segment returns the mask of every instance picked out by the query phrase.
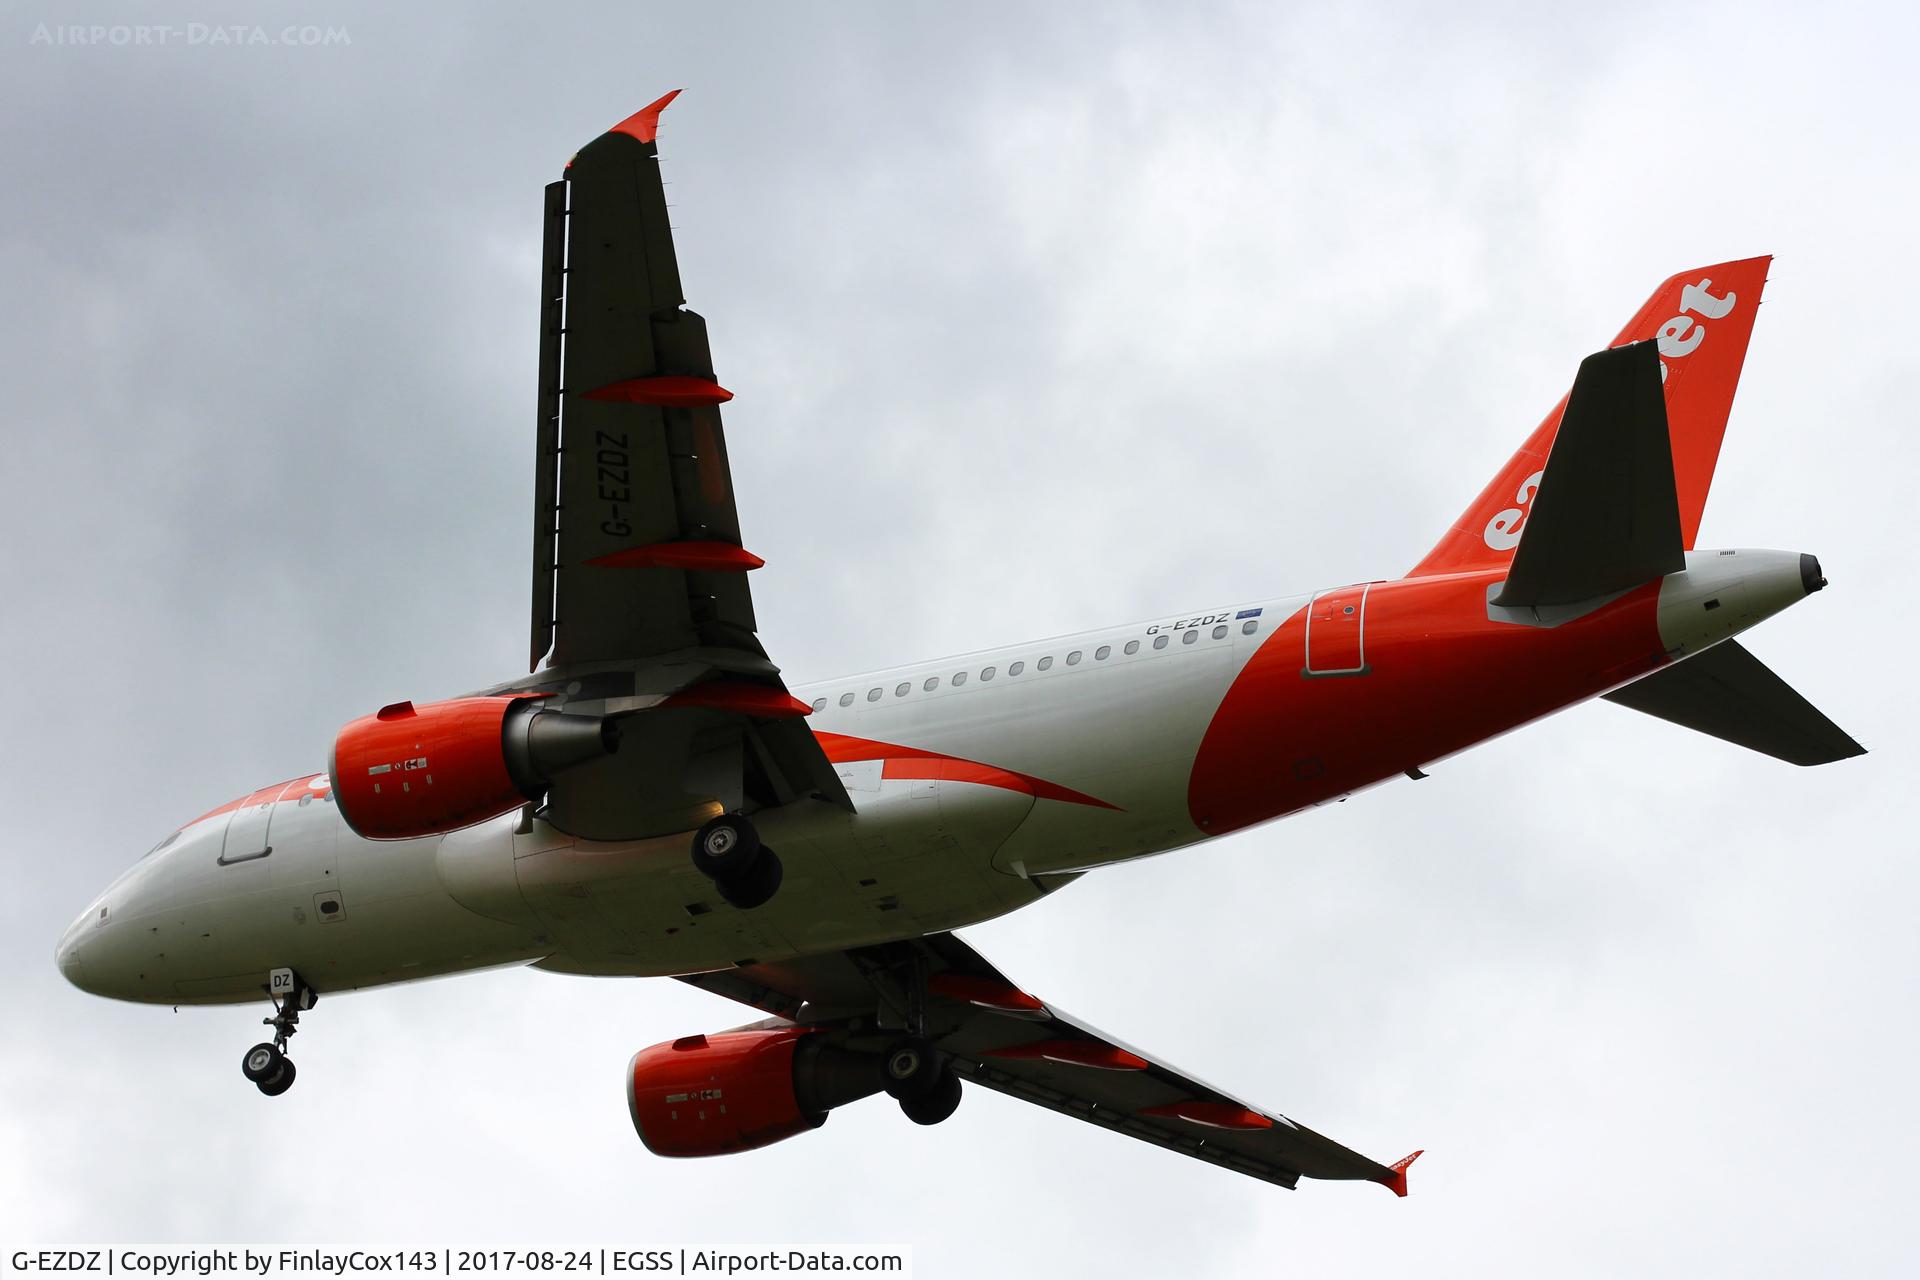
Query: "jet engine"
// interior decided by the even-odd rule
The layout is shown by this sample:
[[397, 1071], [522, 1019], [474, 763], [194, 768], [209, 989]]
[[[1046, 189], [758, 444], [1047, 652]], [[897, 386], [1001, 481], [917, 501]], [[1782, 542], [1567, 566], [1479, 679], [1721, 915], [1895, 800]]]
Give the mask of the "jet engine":
[[880, 1091], [883, 1085], [879, 1056], [840, 1049], [805, 1027], [751, 1029], [686, 1037], [639, 1051], [629, 1063], [627, 1094], [634, 1126], [648, 1149], [657, 1155], [675, 1157], [720, 1155], [763, 1147], [822, 1125], [830, 1110]]
[[398, 840], [445, 833], [494, 817], [541, 797], [554, 777], [565, 771], [613, 753], [618, 747], [619, 727], [607, 717], [567, 714], [542, 708], [539, 699], [524, 694], [459, 698], [416, 706], [410, 702], [397, 703], [349, 723], [337, 735], [329, 765], [334, 795], [350, 829], [369, 840]]

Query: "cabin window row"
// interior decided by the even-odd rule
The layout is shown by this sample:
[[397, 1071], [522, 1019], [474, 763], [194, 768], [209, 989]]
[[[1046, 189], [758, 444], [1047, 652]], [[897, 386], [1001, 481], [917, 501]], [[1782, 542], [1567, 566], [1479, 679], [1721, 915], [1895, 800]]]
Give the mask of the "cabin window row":
[[[878, 703], [888, 694], [885, 686], [876, 686], [866, 690], [864, 697], [867, 703]], [[934, 692], [942, 686], [942, 676], [931, 675], [919, 682], [922, 692]], [[974, 673], [959, 670], [950, 677], [950, 687], [959, 688], [968, 684]], [[989, 682], [1002, 674], [997, 666], [987, 666], [977, 671], [978, 682]], [[1028, 665], [1022, 659], [1006, 665], [1004, 676], [1012, 678], [1022, 675]], [[1169, 632], [1152, 637], [1151, 646], [1155, 651], [1169, 648], [1172, 638]], [[904, 697], [913, 691], [914, 681], [906, 680], [893, 685], [893, 697]], [[1102, 644], [1093, 651], [1092, 661], [1103, 662], [1112, 656], [1113, 646]], [[1084, 650], [1073, 650], [1065, 656], [1065, 666], [1079, 666], [1086, 656]], [[1200, 637], [1200, 629], [1190, 629], [1180, 634], [1181, 644], [1194, 645]], [[837, 702], [840, 707], [851, 707], [856, 702], [857, 692], [849, 691], [839, 695]], [[1130, 657], [1140, 651], [1143, 641], [1135, 639], [1125, 643], [1121, 651]], [[1229, 632], [1228, 624], [1218, 624], [1211, 629], [1210, 635], [1213, 640], [1225, 639]], [[1033, 665], [1039, 671], [1051, 670], [1056, 660], [1050, 655], [1038, 659]], [[1254, 635], [1258, 629], [1258, 620], [1247, 620], [1241, 626], [1241, 634]], [[818, 713], [826, 708], [829, 699], [822, 697], [813, 701], [812, 710]]]

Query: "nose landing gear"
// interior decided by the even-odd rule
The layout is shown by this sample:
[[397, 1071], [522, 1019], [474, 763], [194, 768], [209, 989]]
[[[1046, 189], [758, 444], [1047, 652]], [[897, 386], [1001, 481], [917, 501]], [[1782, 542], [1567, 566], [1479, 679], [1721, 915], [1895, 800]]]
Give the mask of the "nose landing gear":
[[243, 1055], [242, 1072], [265, 1096], [276, 1097], [290, 1089], [297, 1076], [295, 1064], [286, 1056], [287, 1041], [297, 1032], [300, 1012], [314, 1008], [318, 996], [292, 969], [277, 969], [271, 972], [266, 988], [275, 1008], [274, 1016], [263, 1020], [263, 1024], [274, 1028], [274, 1040], [255, 1045]]
[[745, 816], [726, 814], [707, 822], [695, 835], [692, 852], [694, 867], [712, 880], [722, 899], [742, 910], [756, 908], [771, 899], [783, 880], [783, 865], [772, 849], [763, 845], [753, 824]]
[[292, 1086], [297, 1074], [295, 1066], [277, 1043], [260, 1043], [249, 1049], [243, 1058], [242, 1073], [265, 1095], [271, 1097], [278, 1096]]

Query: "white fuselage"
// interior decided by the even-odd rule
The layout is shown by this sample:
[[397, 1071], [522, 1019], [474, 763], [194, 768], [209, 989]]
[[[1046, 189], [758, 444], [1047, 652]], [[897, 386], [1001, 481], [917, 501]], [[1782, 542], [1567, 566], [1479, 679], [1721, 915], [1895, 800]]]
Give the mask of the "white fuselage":
[[[755, 814], [764, 843], [780, 852], [786, 880], [772, 901], [749, 912], [728, 907], [690, 860], [685, 832], [621, 844], [576, 840], [522, 810], [441, 837], [369, 842], [347, 829], [324, 774], [270, 788], [188, 824], [116, 880], [64, 934], [56, 958], [74, 983], [105, 996], [174, 1004], [257, 1000], [268, 970], [287, 966], [322, 993], [514, 963], [590, 975], [673, 975], [854, 947], [962, 927], [1029, 904], [1083, 869], [1168, 850], [1370, 785], [1644, 673], [1649, 643], [1676, 660], [1748, 627], [1805, 594], [1796, 556], [1695, 552], [1655, 593], [1566, 609], [1569, 620], [1497, 618], [1485, 575], [1351, 587], [1073, 635], [797, 687], [855, 809], [809, 800]], [[1443, 679], [1513, 693], [1510, 708], [1463, 703], [1418, 666], [1438, 652], [1454, 655]], [[1195, 809], [1199, 795], [1231, 796], [1257, 793], [1258, 807], [1216, 824]], [[1619, 632], [1635, 667], [1613, 667], [1613, 647], [1572, 648], [1579, 632]], [[1222, 739], [1220, 726], [1251, 709], [1256, 737]], [[1288, 702], [1251, 703], [1273, 671]], [[1514, 681], [1518, 661], [1538, 659], [1538, 680]], [[1357, 764], [1343, 774], [1335, 754], [1344, 737]]]
[[215, 811], [182, 829], [117, 879], [67, 931], [58, 949], [62, 968], [83, 987], [120, 998], [172, 1004], [257, 1000], [268, 968], [287, 965], [323, 993], [517, 962], [582, 974], [670, 975], [882, 941], [971, 924], [1028, 904], [1065, 880], [1035, 878], [1166, 850], [1204, 838], [1186, 814], [1186, 778], [1212, 709], [1273, 622], [1300, 608], [1302, 598], [1262, 602], [1259, 617], [1232, 620], [1247, 607], [1154, 623], [1112, 628], [795, 688], [802, 699], [825, 702], [809, 721], [815, 732], [897, 743], [1035, 776], [1112, 806], [1065, 802], [970, 780], [888, 778], [881, 759], [837, 764], [856, 811], [811, 801], [756, 815], [766, 843], [782, 852], [787, 879], [775, 901], [750, 913], [726, 909], [688, 859], [684, 834], [613, 845], [576, 840], [519, 812], [437, 838], [364, 841], [343, 822], [323, 775], [294, 782], [277, 798]]

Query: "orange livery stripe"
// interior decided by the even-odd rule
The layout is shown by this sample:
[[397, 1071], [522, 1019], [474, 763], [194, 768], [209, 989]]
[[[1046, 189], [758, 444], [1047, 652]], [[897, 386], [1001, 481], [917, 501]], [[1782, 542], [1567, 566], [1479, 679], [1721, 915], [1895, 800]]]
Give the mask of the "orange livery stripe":
[[912, 747], [827, 732], [815, 733], [830, 762], [838, 764], [879, 759], [884, 761], [882, 777], [897, 780], [932, 779], [971, 783], [1005, 789], [1047, 799], [1118, 811], [1119, 806], [1046, 780], [996, 766]]

